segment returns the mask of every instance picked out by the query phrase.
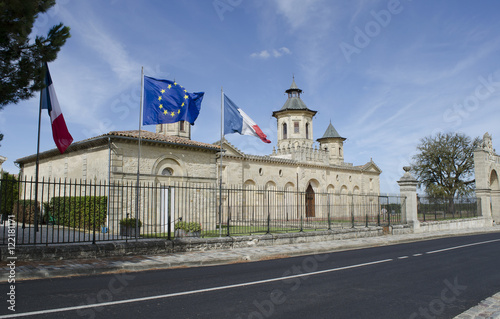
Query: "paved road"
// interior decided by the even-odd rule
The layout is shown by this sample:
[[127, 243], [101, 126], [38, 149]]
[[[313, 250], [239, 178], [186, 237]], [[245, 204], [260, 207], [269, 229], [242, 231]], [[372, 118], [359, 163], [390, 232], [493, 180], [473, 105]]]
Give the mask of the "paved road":
[[[30, 318], [285, 318], [451, 318], [474, 306], [484, 299], [500, 291], [500, 233], [450, 238], [406, 244], [257, 262], [208, 267], [176, 269], [107, 275], [27, 281], [16, 283], [16, 313], [46, 310], [56, 312], [36, 314]], [[0, 314], [9, 314], [6, 301], [0, 309]]]

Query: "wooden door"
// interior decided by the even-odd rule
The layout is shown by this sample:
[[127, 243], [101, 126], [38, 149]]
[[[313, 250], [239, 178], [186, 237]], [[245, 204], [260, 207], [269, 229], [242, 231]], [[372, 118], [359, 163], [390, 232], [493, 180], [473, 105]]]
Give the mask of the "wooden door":
[[315, 217], [315, 194], [313, 189], [311, 185], [309, 185], [306, 191], [306, 217]]

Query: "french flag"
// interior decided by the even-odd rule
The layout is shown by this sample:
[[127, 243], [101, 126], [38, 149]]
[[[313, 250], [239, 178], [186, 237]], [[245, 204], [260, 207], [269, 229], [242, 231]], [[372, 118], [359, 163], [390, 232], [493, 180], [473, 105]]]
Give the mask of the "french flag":
[[224, 94], [224, 134], [238, 133], [242, 135], [250, 135], [258, 137], [265, 143], [271, 143], [271, 142], [254, 121], [241, 109], [232, 101]]
[[53, 137], [55, 143], [61, 154], [65, 152], [65, 151], [73, 141], [73, 139], [68, 130], [62, 113], [59, 104], [52, 81], [47, 64], [45, 64], [46, 70], [45, 83], [46, 87], [41, 91], [41, 109], [47, 109], [51, 120]]

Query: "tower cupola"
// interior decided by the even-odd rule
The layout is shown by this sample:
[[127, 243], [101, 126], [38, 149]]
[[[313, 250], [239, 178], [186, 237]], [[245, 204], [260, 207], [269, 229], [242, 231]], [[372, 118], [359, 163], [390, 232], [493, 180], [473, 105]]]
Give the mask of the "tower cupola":
[[317, 112], [308, 108], [301, 98], [302, 90], [296, 85], [294, 77], [290, 88], [285, 91], [288, 96], [286, 102], [280, 110], [273, 112], [273, 117], [277, 118], [278, 132], [278, 149], [284, 150], [285, 149], [302, 147], [311, 148], [314, 142], [313, 137], [313, 117]]

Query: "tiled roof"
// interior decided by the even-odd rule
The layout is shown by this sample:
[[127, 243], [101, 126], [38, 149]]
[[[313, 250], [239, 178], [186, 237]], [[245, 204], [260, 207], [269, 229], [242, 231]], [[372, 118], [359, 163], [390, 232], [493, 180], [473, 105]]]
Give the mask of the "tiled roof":
[[[287, 110], [305, 110], [310, 111], [316, 113], [316, 111], [313, 111], [308, 108], [305, 103], [301, 100], [300, 95], [301, 91], [296, 84], [294, 78], [289, 89], [288, 88], [285, 92], [289, 94], [289, 96], [282, 108], [278, 111], [276, 112], [279, 112]], [[294, 96], [290, 95], [294, 92], [299, 93]], [[273, 114], [276, 113], [275, 111]]]
[[280, 110], [308, 110], [308, 109], [304, 102], [298, 97], [289, 97], [283, 106]]
[[[220, 146], [191, 140], [175, 136], [168, 136], [163, 134], [155, 133], [148, 131], [141, 130], [141, 139], [151, 141], [166, 142], [174, 144], [189, 146], [199, 147], [216, 150], [220, 150]], [[104, 136], [118, 136], [135, 138], [139, 138], [139, 130], [131, 130], [129, 131], [112, 131], [107, 134], [102, 135]]]
[[[219, 151], [221, 146], [186, 139], [175, 136], [168, 136], [147, 131], [141, 130], [141, 140], [146, 141], [171, 144], [176, 145], [196, 148], [200, 148], [213, 151]], [[91, 147], [106, 144], [108, 138], [114, 136], [119, 138], [121, 137], [125, 138], [138, 139], [139, 135], [139, 130], [132, 130], [128, 131], [114, 131], [80, 141], [72, 143], [66, 151], [66, 153], [81, 150], [85, 150]], [[59, 151], [55, 148], [50, 150], [40, 153], [40, 159], [48, 158], [52, 156], [60, 155]], [[36, 153], [16, 160], [16, 163], [26, 163], [34, 161], [36, 158]]]
[[322, 138], [320, 139], [333, 138], [337, 138], [346, 139], [340, 136], [340, 135], [336, 130], [331, 123], [330, 123]]

